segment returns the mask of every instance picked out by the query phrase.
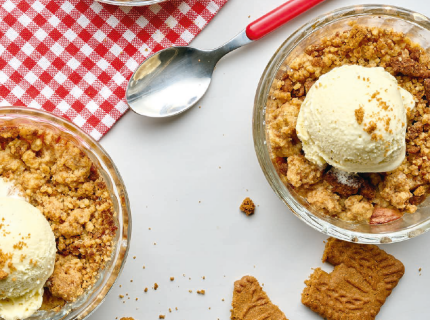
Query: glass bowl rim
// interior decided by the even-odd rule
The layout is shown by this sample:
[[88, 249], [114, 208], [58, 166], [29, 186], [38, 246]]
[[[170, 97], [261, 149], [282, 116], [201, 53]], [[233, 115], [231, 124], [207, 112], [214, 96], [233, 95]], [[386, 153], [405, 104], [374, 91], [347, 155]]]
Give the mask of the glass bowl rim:
[[[422, 14], [411, 10], [396, 6], [376, 4], [359, 4], [339, 8], [316, 17], [305, 24], [292, 33], [278, 48], [272, 56], [264, 70], [258, 84], [255, 96], [252, 123], [254, 146], [258, 161], [266, 179], [273, 190], [295, 216], [312, 228], [328, 236], [351, 242], [370, 244], [386, 244], [400, 242], [414, 238], [430, 230], [430, 219], [417, 224], [413, 226], [392, 232], [380, 233], [367, 233], [350, 230], [334, 225], [316, 216], [295, 200], [293, 196], [282, 182], [271, 160], [266, 143], [265, 111], [269, 91], [280, 67], [287, 57], [296, 47], [298, 43], [304, 40], [312, 33], [328, 25], [348, 18], [373, 15], [378, 16], [388, 16], [417, 25], [430, 31], [430, 19]], [[415, 17], [414, 21], [406, 20], [404, 15]], [[284, 197], [278, 186], [287, 194], [292, 198]], [[284, 51], [287, 47], [289, 51]]]
[[148, 6], [154, 4], [156, 4], [168, 1], [169, 0], [97, 0], [98, 2], [112, 5], [121, 6]]
[[112, 159], [103, 147], [92, 137], [72, 122], [65, 118], [43, 110], [29, 107], [17, 106], [0, 106], [0, 120], [13, 116], [12, 120], [21, 118], [28, 119], [55, 127], [74, 139], [79, 138], [79, 142], [87, 151], [97, 155], [96, 158], [102, 165], [106, 167], [105, 171], [109, 171], [109, 177], [113, 189], [117, 192], [111, 196], [117, 198], [118, 205], [122, 218], [117, 216], [118, 221], [122, 227], [118, 235], [123, 237], [119, 237], [112, 256], [110, 272], [104, 275], [105, 278], [97, 289], [97, 283], [89, 289], [87, 299], [78, 306], [72, 306], [57, 319], [68, 320], [72, 319], [81, 320], [87, 319], [103, 302], [109, 292], [117, 280], [125, 265], [130, 247], [132, 227], [132, 220], [130, 204], [127, 191], [123, 180], [117, 168]]

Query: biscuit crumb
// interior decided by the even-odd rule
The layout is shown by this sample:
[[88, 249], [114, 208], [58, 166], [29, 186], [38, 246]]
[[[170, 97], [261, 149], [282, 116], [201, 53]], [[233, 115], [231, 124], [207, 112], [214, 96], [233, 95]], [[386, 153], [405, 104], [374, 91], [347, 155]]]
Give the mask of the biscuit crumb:
[[119, 298], [123, 299], [124, 297], [124, 295], [119, 295]]
[[372, 134], [377, 128], [377, 124], [373, 121], [371, 121], [367, 124], [368, 125], [364, 127], [364, 131], [368, 133], [368, 134]]
[[176, 279], [174, 277], [170, 277], [170, 281], [174, 281]]
[[123, 317], [119, 320], [134, 320], [134, 318], [130, 317]]
[[0, 269], [0, 280], [3, 280], [7, 278], [9, 274], [3, 270]]
[[355, 112], [355, 116], [358, 124], [361, 125], [363, 121], [364, 117], [364, 110], [362, 106], [359, 107], [361, 108], [356, 109]]
[[154, 290], [157, 290], [159, 286], [158, 285], [157, 283], [154, 283]]
[[205, 290], [199, 290], [198, 289], [197, 294], [204, 295], [205, 295]]
[[240, 207], [240, 210], [245, 213], [246, 213], [247, 216], [252, 215], [255, 211], [255, 205], [252, 200], [248, 197], [244, 199]]
[[144, 290], [145, 293], [148, 292], [148, 288], [146, 287]]
[[165, 315], [159, 315], [159, 319], [165, 319]]

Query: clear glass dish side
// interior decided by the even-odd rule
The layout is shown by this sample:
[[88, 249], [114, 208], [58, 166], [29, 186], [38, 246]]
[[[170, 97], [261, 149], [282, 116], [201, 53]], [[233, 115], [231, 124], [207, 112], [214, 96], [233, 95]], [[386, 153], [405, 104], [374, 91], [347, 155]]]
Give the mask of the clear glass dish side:
[[127, 192], [121, 177], [112, 160], [103, 148], [93, 139], [76, 126], [64, 119], [43, 111], [22, 107], [0, 107], [0, 126], [28, 123], [35, 124], [60, 133], [77, 144], [91, 159], [98, 168], [100, 173], [103, 177], [110, 191], [116, 214], [115, 220], [117, 225], [116, 244], [110, 261], [100, 273], [99, 277], [95, 285], [88, 290], [75, 302], [66, 304], [59, 312], [45, 311], [39, 311], [29, 319], [35, 320], [50, 319], [56, 320], [85, 319], [100, 305], [118, 277], [125, 263], [129, 247], [131, 236], [131, 212]]
[[275, 53], [268, 64], [261, 78], [256, 92], [253, 117], [253, 133], [255, 150], [261, 167], [270, 185], [275, 192], [297, 217], [313, 228], [329, 236], [352, 242], [377, 244], [398, 242], [410, 239], [426, 232], [430, 229], [430, 203], [429, 199], [421, 205], [415, 214], [405, 214], [401, 220], [382, 225], [372, 225], [361, 223], [350, 223], [329, 217], [313, 210], [305, 200], [297, 195], [292, 188], [283, 184], [271, 161], [266, 138], [265, 109], [270, 89], [275, 78], [281, 68], [287, 68], [290, 63], [310, 45], [317, 43], [323, 37], [342, 31], [350, 29], [348, 22], [356, 20], [358, 24], [393, 29], [404, 33], [413, 41], [419, 43], [428, 53], [430, 49], [430, 20], [421, 14], [397, 7], [385, 5], [357, 5], [343, 8], [330, 12], [311, 21], [299, 29], [286, 40]]

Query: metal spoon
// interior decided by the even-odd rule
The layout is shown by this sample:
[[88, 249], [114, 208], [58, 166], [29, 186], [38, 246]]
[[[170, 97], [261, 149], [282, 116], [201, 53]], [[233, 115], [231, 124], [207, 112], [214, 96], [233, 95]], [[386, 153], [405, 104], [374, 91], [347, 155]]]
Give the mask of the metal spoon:
[[190, 47], [173, 47], [162, 50], [148, 58], [139, 66], [130, 79], [126, 92], [126, 100], [131, 109], [141, 115], [160, 118], [173, 116], [183, 112], [196, 104], [205, 93], [209, 87], [214, 69], [219, 60], [228, 53], [238, 48], [261, 38], [285, 23], [324, 0], [293, 0], [284, 4], [252, 23], [241, 33], [221, 47], [211, 50], [201, 50]]

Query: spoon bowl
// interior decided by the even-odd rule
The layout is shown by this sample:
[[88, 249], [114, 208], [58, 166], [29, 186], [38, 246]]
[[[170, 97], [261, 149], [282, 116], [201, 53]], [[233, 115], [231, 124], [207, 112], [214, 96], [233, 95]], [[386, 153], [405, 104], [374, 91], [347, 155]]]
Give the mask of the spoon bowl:
[[212, 55], [210, 51], [201, 50], [190, 47], [173, 47], [161, 51], [153, 55], [144, 62], [135, 72], [132, 76], [127, 89], [126, 98], [128, 103], [136, 113], [150, 117], [166, 117], [176, 115], [186, 110], [194, 105], [205, 93], [210, 84], [214, 68], [219, 59]]

